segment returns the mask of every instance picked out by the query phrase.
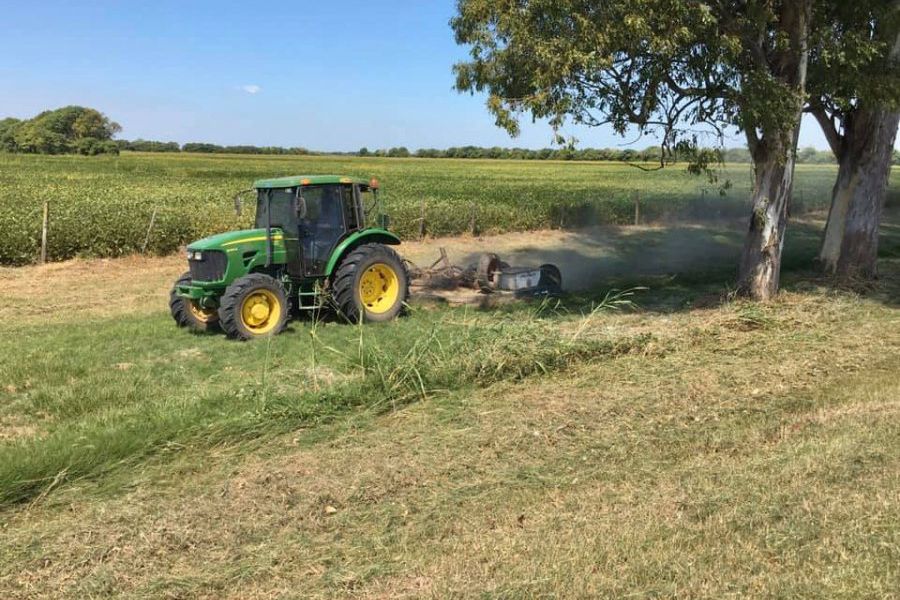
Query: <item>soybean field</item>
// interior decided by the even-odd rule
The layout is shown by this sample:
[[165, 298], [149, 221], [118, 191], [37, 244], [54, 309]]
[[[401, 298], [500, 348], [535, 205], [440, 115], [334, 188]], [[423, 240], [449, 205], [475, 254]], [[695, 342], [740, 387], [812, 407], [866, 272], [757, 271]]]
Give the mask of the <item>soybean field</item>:
[[[747, 215], [752, 173], [748, 165], [730, 165], [722, 169], [718, 182], [688, 174], [682, 164], [655, 171], [645, 171], [623, 163], [499, 160], [366, 158], [347, 156], [264, 156], [127, 153], [107, 157], [0, 155], [0, 264], [19, 265], [35, 262], [40, 253], [43, 204], [49, 200], [48, 260], [60, 260], [75, 257], [113, 257], [141, 251], [167, 255], [189, 241], [224, 230], [247, 226], [252, 221], [252, 209], [237, 218], [231, 199], [236, 192], [248, 188], [256, 178], [302, 174], [336, 174], [380, 179], [382, 187], [381, 199], [400, 237], [500, 232], [634, 222], [637, 198], [641, 222], [743, 218]], [[827, 207], [836, 169], [830, 165], [800, 165], [797, 170], [793, 212]]]

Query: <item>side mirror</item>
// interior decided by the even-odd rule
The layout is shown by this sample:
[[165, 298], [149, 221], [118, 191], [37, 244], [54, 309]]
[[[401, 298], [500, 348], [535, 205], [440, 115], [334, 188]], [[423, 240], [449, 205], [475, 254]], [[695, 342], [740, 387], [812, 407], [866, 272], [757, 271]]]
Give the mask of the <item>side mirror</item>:
[[248, 193], [256, 190], [252, 188], [250, 189], [244, 190], [237, 193], [234, 197], [234, 204], [235, 212], [237, 216], [241, 216], [242, 212], [242, 196]]

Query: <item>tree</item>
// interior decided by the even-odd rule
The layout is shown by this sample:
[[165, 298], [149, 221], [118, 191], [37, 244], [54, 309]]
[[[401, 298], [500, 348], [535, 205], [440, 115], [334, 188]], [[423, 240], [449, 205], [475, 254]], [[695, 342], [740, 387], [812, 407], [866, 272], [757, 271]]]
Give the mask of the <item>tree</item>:
[[70, 153], [94, 154], [118, 152], [118, 146], [112, 141], [112, 137], [121, 130], [120, 126], [96, 110], [78, 106], [69, 106], [58, 109], [44, 112], [29, 120], [21, 121], [6, 119], [0, 127], [0, 143], [5, 150], [18, 152], [51, 154]]
[[409, 150], [405, 147], [401, 146], [402, 147], [394, 147], [390, 148], [387, 152], [387, 157], [406, 158], [410, 156]]
[[[528, 111], [534, 119], [547, 119], [556, 130], [567, 120], [590, 126], [609, 124], [622, 135], [632, 126], [641, 134], [658, 133], [662, 138], [661, 167], [674, 154], [696, 147], [699, 126], [721, 138], [724, 127], [734, 126], [745, 134], [754, 165], [752, 212], [739, 268], [738, 290], [757, 299], [767, 299], [777, 293], [788, 205], [793, 179], [794, 156], [805, 94], [812, 0], [610, 0], [602, 3], [585, 0], [525, 0], [499, 3], [492, 0], [460, 0], [456, 17], [451, 22], [458, 43], [470, 46], [471, 61], [455, 65], [456, 87], [461, 91], [487, 91], [487, 104], [498, 125], [517, 135], [519, 115]], [[693, 169], [699, 172], [709, 157], [696, 154]]]
[[859, 277], [872, 279], [876, 274], [879, 226], [893, 155], [893, 148], [900, 122], [900, 0], [854, 0], [854, 2], [819, 5], [815, 17], [821, 22], [812, 54], [810, 73], [810, 100], [807, 110], [813, 114], [822, 127], [839, 167], [819, 259], [824, 270], [843, 279]]
[[17, 148], [15, 137], [17, 131], [22, 122], [18, 119], [12, 118], [8, 118], [0, 120], [0, 151], [11, 152], [15, 152]]

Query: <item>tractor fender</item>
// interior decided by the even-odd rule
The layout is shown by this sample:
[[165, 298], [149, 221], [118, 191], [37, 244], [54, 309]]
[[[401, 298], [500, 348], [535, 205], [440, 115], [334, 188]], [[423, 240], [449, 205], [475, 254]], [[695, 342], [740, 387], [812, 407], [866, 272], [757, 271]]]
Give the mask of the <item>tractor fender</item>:
[[350, 252], [354, 248], [362, 244], [377, 243], [388, 245], [397, 245], [401, 244], [401, 239], [394, 234], [384, 229], [378, 228], [371, 228], [352, 233], [341, 241], [333, 250], [325, 269], [325, 276], [330, 277], [339, 264], [343, 257]]

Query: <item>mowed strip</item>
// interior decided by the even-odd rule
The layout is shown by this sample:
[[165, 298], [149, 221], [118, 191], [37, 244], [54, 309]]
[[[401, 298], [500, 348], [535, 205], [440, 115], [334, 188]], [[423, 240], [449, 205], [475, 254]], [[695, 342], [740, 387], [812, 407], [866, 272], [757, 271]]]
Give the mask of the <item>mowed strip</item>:
[[883, 262], [883, 275], [892, 287], [868, 299], [804, 286], [769, 305], [730, 303], [706, 310], [614, 316], [590, 323], [588, 329], [655, 336], [641, 352], [578, 367], [564, 375], [498, 384], [480, 391], [443, 395], [380, 418], [358, 412], [330, 427], [283, 436], [250, 455], [235, 446], [182, 454], [119, 476], [119, 492], [106, 492], [89, 483], [63, 488], [42, 502], [9, 511], [0, 548], [0, 588], [10, 597], [80, 597], [101, 594], [141, 597], [404, 597], [493, 596], [618, 597], [626, 594], [699, 597], [746, 596], [888, 597], [896, 591], [900, 500], [900, 387], [896, 358], [900, 353], [900, 316], [893, 303], [900, 264]]
[[[609, 278], [650, 276], [687, 271], [699, 271], [736, 262], [742, 234], [741, 227], [719, 223], [707, 225], [598, 227], [575, 230], [547, 230], [486, 236], [430, 238], [420, 241], [405, 241], [398, 249], [402, 257], [425, 269], [440, 257], [440, 249], [444, 247], [453, 263], [464, 267], [478, 262], [480, 254], [492, 251], [514, 265], [535, 266], [545, 263], [555, 263], [562, 269], [564, 286], [569, 290], [584, 290], [600, 286]], [[168, 309], [168, 295], [175, 280], [188, 269], [186, 258], [180, 253], [163, 257], [135, 255], [116, 259], [76, 259], [42, 265], [0, 269], [0, 329], [43, 322], [64, 322], [73, 318], [116, 318], [126, 315], [143, 315]], [[822, 227], [819, 221], [807, 221], [805, 227]], [[804, 241], [805, 231], [794, 236]]]
[[78, 318], [108, 318], [131, 314], [141, 315], [165, 309], [170, 289], [176, 278], [187, 269], [186, 259], [180, 254], [162, 258], [133, 256], [116, 259], [77, 259], [38, 266], [0, 269], [0, 322], [3, 328], [45, 322], [63, 322]]

